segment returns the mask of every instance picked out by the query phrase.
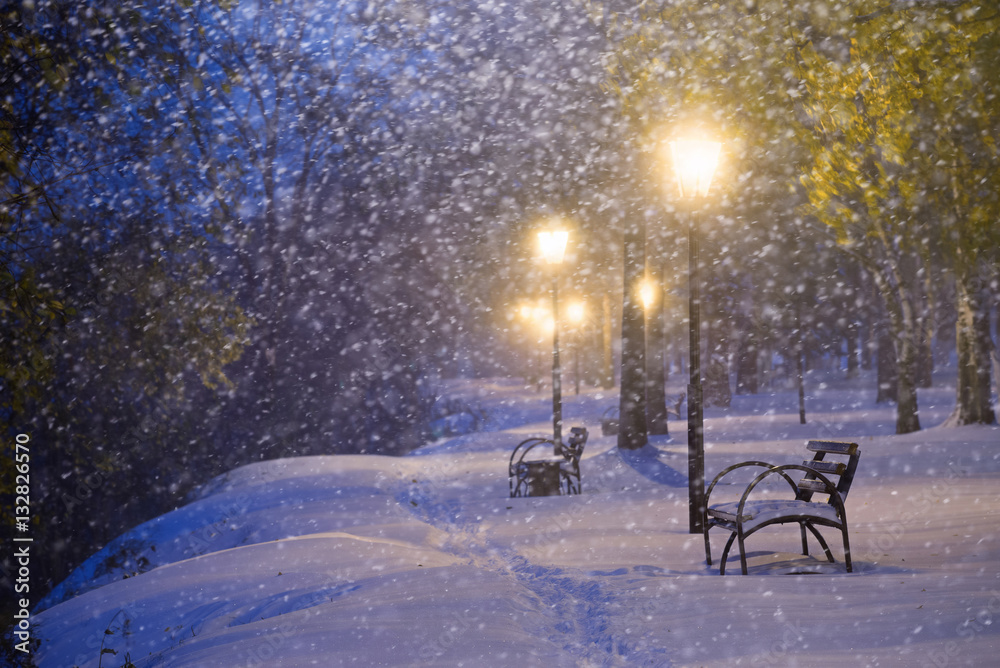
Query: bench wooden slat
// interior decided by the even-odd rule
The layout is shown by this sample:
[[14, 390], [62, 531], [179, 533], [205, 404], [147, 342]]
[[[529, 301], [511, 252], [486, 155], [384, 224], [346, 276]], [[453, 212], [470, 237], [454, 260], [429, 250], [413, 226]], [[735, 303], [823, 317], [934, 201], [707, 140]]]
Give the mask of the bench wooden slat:
[[801, 490], [817, 493], [829, 493], [825, 484], [819, 480], [809, 480], [803, 479], [798, 484], [798, 488]]
[[839, 475], [843, 474], [847, 467], [846, 463], [842, 462], [832, 462], [812, 460], [803, 460], [803, 465], [813, 469], [821, 473], [829, 475]]
[[812, 440], [807, 443], [807, 450], [814, 452], [823, 452], [835, 454], [850, 455], [855, 454], [858, 448], [858, 444], [846, 442], [828, 441], [822, 441]]

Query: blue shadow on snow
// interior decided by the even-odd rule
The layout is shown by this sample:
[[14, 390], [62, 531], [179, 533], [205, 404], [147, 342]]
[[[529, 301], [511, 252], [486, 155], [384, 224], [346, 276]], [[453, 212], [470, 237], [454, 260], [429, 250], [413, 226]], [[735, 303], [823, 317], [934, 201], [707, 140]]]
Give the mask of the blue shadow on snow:
[[688, 487], [688, 477], [660, 460], [661, 451], [650, 445], [634, 450], [618, 450], [621, 460], [646, 478], [658, 484], [674, 487]]

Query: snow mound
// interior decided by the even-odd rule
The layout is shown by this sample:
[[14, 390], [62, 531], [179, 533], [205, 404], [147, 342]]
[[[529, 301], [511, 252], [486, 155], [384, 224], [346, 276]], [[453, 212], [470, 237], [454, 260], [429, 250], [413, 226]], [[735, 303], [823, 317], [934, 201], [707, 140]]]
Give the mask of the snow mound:
[[[531, 396], [515, 426], [440, 441], [406, 457], [354, 456], [307, 457], [258, 463], [229, 472], [206, 485], [188, 505], [135, 528], [90, 558], [39, 607], [34, 626], [43, 643], [35, 658], [41, 667], [119, 665], [128, 657], [136, 666], [533, 665], [936, 665], [987, 665], [994, 659], [1000, 623], [1000, 430], [994, 427], [935, 428], [899, 437], [887, 434], [883, 409], [844, 413], [852, 397], [830, 394], [812, 404], [809, 424], [800, 426], [794, 395], [735, 401], [731, 412], [708, 415], [706, 467], [709, 477], [731, 463], [751, 459], [795, 464], [808, 438], [850, 438], [863, 444], [859, 473], [846, 505], [856, 574], [845, 573], [837, 536], [830, 536], [837, 563], [798, 554], [798, 528], [768, 528], [748, 540], [750, 576], [739, 576], [738, 555], [732, 556], [726, 578], [704, 564], [704, 540], [689, 533], [684, 423], [671, 423], [672, 435], [635, 452], [620, 452], [598, 429], [605, 399], [567, 397], [568, 423], [588, 426], [592, 433], [581, 466], [584, 493], [575, 497], [508, 498], [507, 463], [510, 451], [526, 434], [546, 432]], [[721, 501], [738, 499], [743, 487], [731, 484], [712, 493]], [[510, 410], [516, 403], [506, 393], [498, 398]], [[717, 559], [724, 535], [712, 536]]]

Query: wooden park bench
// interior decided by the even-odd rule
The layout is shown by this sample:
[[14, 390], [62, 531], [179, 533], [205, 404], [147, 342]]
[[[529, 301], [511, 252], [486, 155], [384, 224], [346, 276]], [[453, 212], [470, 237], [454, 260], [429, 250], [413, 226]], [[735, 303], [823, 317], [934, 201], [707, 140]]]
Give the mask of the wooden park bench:
[[[588, 436], [588, 429], [574, 426], [566, 443], [557, 446], [552, 439], [537, 437], [528, 438], [517, 445], [511, 455], [508, 468], [510, 497], [531, 496], [544, 496], [564, 494], [580, 494], [582, 489], [580, 470], [580, 461]], [[543, 458], [538, 458], [539, 451], [534, 450], [539, 446], [543, 446], [542, 450], [556, 454]]]
[[[809, 555], [806, 530], [814, 535], [831, 563], [835, 560], [825, 540], [816, 528], [817, 525], [840, 529], [843, 539], [846, 570], [852, 572], [847, 520], [844, 503], [854, 478], [860, 456], [858, 444], [852, 443], [813, 440], [807, 443], [807, 450], [815, 453], [812, 459], [799, 464], [776, 465], [758, 461], [747, 461], [726, 468], [717, 475], [706, 492], [705, 503], [707, 510], [703, 529], [707, 564], [712, 565], [709, 531], [716, 526], [731, 532], [722, 554], [720, 564], [720, 574], [724, 574], [728, 555], [734, 541], [738, 541], [742, 573], [748, 574], [744, 540], [757, 531], [773, 524], [798, 523], [801, 531], [802, 554]], [[744, 467], [760, 467], [764, 469], [745, 488], [739, 501], [710, 505], [711, 494], [723, 477], [731, 472]], [[793, 498], [751, 498], [751, 494], [765, 480], [777, 475], [789, 484]], [[800, 471], [804, 474], [796, 483], [788, 471]], [[827, 495], [827, 501], [819, 502], [811, 500], [814, 494]], [[826, 460], [827, 455], [841, 460]], [[837, 478], [839, 482], [835, 483], [830, 478]]]

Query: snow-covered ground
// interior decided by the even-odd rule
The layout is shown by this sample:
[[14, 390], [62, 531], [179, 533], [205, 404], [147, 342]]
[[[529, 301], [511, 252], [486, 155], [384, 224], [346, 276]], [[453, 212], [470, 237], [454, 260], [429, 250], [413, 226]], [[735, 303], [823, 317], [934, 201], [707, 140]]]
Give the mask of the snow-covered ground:
[[[937, 428], [955, 403], [946, 381], [920, 395], [923, 432], [894, 437], [894, 409], [873, 404], [874, 393], [855, 384], [812, 380], [807, 391], [808, 424], [800, 426], [795, 393], [735, 397], [731, 410], [707, 410], [707, 475], [747, 458], [798, 464], [808, 438], [854, 440], [862, 447], [859, 473], [847, 503], [856, 573], [845, 573], [838, 534], [825, 531], [838, 563], [797, 555], [798, 529], [793, 524], [764, 530], [749, 539], [750, 576], [740, 576], [737, 554], [725, 578], [705, 565], [702, 537], [688, 533], [685, 424], [673, 420], [671, 438], [657, 437], [642, 451], [624, 456], [600, 430], [600, 415], [618, 396], [593, 390], [565, 397], [565, 421], [592, 430], [582, 465], [584, 492], [580, 496], [509, 499], [506, 461], [520, 439], [548, 432], [550, 399], [509, 381], [469, 383], [460, 388], [491, 411], [491, 430], [433, 443], [406, 457], [332, 456], [269, 461], [242, 467], [213, 481], [188, 505], [137, 528], [94, 556], [48, 598], [34, 621], [43, 643], [35, 658], [40, 667], [122, 666], [127, 656], [137, 667], [397, 665], [485, 666], [995, 666], [1000, 650], [1000, 431], [995, 427]], [[716, 560], [725, 538], [718, 533], [712, 541]]]

